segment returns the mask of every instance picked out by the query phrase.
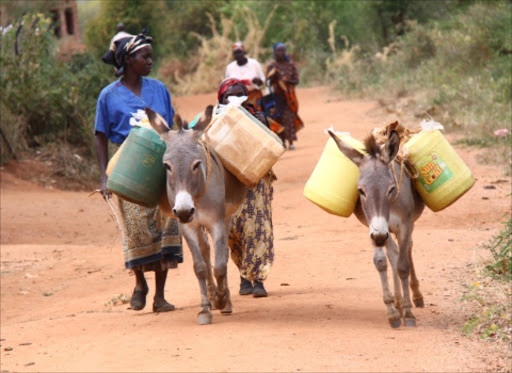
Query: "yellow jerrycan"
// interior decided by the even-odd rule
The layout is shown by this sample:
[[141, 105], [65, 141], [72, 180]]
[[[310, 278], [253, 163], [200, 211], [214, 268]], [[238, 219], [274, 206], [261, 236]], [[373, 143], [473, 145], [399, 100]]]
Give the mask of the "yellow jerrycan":
[[434, 212], [441, 211], [452, 204], [469, 190], [474, 184], [475, 180], [470, 170], [439, 130], [427, 130], [412, 136], [404, 146], [408, 148], [410, 153], [409, 159], [413, 162], [419, 178], [414, 182], [414, 186], [428, 207]]
[[[319, 160], [305, 186], [303, 194], [309, 200], [327, 212], [338, 216], [349, 217], [354, 211], [358, 198], [357, 185], [360, 172], [357, 166], [340, 151], [333, 139], [330, 136], [324, 148]], [[362, 153], [366, 153], [362, 142], [352, 137], [349, 132], [336, 132], [336, 135], [343, 141]]]

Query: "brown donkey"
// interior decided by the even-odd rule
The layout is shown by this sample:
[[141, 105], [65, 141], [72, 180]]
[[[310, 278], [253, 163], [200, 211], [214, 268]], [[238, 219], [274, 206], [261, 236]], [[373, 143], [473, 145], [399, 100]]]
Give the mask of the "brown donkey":
[[[358, 166], [360, 173], [358, 183], [359, 199], [354, 212], [359, 221], [369, 227], [371, 240], [374, 248], [374, 263], [379, 273], [383, 290], [383, 299], [387, 309], [387, 317], [391, 327], [396, 328], [401, 325], [401, 317], [404, 316], [404, 326], [416, 326], [416, 320], [411, 310], [412, 306], [409, 290], [409, 274], [414, 303], [418, 307], [424, 307], [423, 297], [419, 290], [419, 284], [414, 268], [412, 257], [412, 234], [414, 227], [414, 223], [422, 213], [425, 205], [423, 201], [413, 187], [410, 178], [405, 174], [399, 177], [401, 170], [399, 165], [393, 161], [399, 152], [400, 140], [397, 131], [391, 130], [387, 140], [382, 146], [378, 145], [374, 137], [370, 135], [364, 141], [367, 155], [362, 154], [347, 144], [342, 142], [333, 132], [329, 131], [330, 135], [334, 140], [342, 153]], [[394, 297], [389, 288], [387, 273], [387, 265], [386, 254], [392, 269], [394, 284]], [[390, 236], [390, 232], [394, 234], [399, 247]]]
[[[167, 173], [166, 196], [160, 204], [164, 211], [170, 211], [178, 220], [180, 229], [191, 251], [196, 276], [199, 282], [201, 295], [201, 309], [198, 315], [198, 324], [211, 324], [212, 318], [210, 298], [212, 299], [215, 307], [225, 313], [231, 313], [231, 302], [227, 279], [227, 267], [229, 256], [227, 236], [231, 223], [231, 216], [243, 201], [247, 191], [246, 187], [224, 168], [219, 157], [200, 139], [211, 119], [213, 106], [209, 106], [202, 117], [192, 129], [187, 129], [177, 117], [178, 131], [172, 131], [161, 116], [146, 107], [146, 112], [150, 123], [165, 142], [167, 147], [163, 157], [163, 162]], [[217, 287], [213, 280], [210, 256], [210, 249], [206, 232], [211, 235], [215, 251], [213, 273], [216, 279]]]

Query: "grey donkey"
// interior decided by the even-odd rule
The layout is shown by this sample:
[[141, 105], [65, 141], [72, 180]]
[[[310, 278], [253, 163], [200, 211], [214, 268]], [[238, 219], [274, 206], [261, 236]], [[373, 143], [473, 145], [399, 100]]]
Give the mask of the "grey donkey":
[[[167, 172], [166, 192], [159, 204], [164, 211], [176, 217], [181, 231], [192, 254], [195, 274], [199, 282], [201, 295], [201, 307], [198, 317], [198, 324], [212, 324], [212, 305], [226, 314], [233, 312], [227, 280], [227, 267], [229, 256], [227, 238], [231, 223], [231, 216], [243, 201], [247, 191], [246, 186], [224, 168], [218, 156], [201, 138], [211, 119], [213, 107], [209, 106], [192, 129], [188, 129], [178, 116], [176, 120], [178, 131], [171, 130], [165, 120], [157, 113], [146, 107], [146, 112], [150, 123], [166, 144], [166, 150], [163, 156], [163, 163]], [[210, 256], [210, 249], [206, 232], [210, 234], [214, 248], [214, 256], [213, 277]], [[216, 286], [212, 277], [216, 278]]]
[[[397, 131], [391, 130], [384, 145], [378, 145], [374, 137], [370, 135], [364, 141], [367, 154], [362, 154], [341, 140], [331, 130], [329, 133], [342, 153], [358, 166], [360, 173], [358, 184], [359, 198], [354, 212], [359, 221], [369, 227], [371, 241], [374, 248], [374, 263], [380, 276], [383, 290], [383, 299], [387, 309], [387, 316], [389, 324], [394, 328], [400, 327], [402, 315], [406, 326], [416, 326], [416, 320], [411, 310], [412, 306], [409, 290], [409, 276], [414, 303], [418, 307], [424, 307], [423, 297], [419, 289], [419, 283], [416, 275], [412, 258], [412, 234], [415, 222], [423, 212], [425, 204], [413, 186], [411, 180], [406, 173], [401, 177], [394, 177], [401, 174], [400, 166], [397, 162], [393, 162], [399, 152], [400, 140]], [[394, 284], [394, 297], [389, 288], [387, 276], [387, 265], [386, 254], [392, 269]], [[398, 246], [390, 236], [390, 232], [395, 235]]]

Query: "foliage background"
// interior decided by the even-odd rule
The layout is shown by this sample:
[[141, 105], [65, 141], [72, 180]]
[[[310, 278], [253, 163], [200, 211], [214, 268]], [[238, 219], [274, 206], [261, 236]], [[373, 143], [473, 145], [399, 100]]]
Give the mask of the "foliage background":
[[[29, 157], [36, 152], [67, 159], [64, 174], [82, 179], [84, 187], [89, 187], [97, 175], [92, 135], [96, 100], [101, 88], [113, 79], [111, 67], [101, 63], [99, 58], [107, 49], [117, 23], [123, 21], [129, 33], [137, 33], [147, 27], [154, 40], [154, 77], [164, 81], [174, 96], [214, 91], [223, 78], [225, 66], [231, 59], [231, 43], [238, 40], [244, 41], [250, 55], [266, 65], [272, 58], [272, 45], [278, 41], [286, 43], [290, 54], [299, 67], [301, 86], [329, 84], [348, 98], [378, 99], [386, 109], [394, 112], [405, 121], [430, 115], [444, 124], [448, 131], [460, 131], [463, 135], [462, 142], [491, 149], [484, 161], [502, 163], [505, 173], [511, 173], [510, 134], [498, 138], [493, 131], [511, 126], [512, 72], [512, 9], [510, 0], [483, 1], [465, 0], [409, 1], [359, 0], [152, 0], [78, 0], [79, 18], [85, 50], [64, 61], [59, 54], [59, 41], [52, 35], [55, 24], [50, 21], [47, 5], [60, 0], [18, 2], [7, 0], [2, 2], [11, 16], [12, 29], [4, 28], [0, 37], [1, 53], [1, 128], [4, 136], [2, 149], [2, 163], [16, 155]], [[13, 53], [17, 39], [21, 53]], [[15, 32], [24, 23], [17, 38]], [[89, 161], [80, 165], [78, 159]]]

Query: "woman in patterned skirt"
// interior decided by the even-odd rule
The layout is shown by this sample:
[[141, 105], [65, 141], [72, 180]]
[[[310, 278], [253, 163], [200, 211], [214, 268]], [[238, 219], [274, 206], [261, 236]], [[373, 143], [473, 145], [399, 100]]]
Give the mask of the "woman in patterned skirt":
[[[271, 170], [262, 178], [254, 189], [248, 189], [245, 201], [233, 216], [232, 226], [228, 239], [228, 245], [230, 249], [232, 259], [239, 269], [241, 278], [239, 295], [247, 295], [251, 294], [255, 297], [267, 297], [268, 294], [263, 285], [270, 271], [274, 258], [272, 215], [271, 204], [273, 197], [273, 189], [272, 182], [277, 179]], [[219, 104], [227, 105], [229, 96], [248, 96], [247, 87], [237, 79], [227, 79], [221, 83], [218, 93]], [[246, 101], [243, 105], [250, 113], [267, 126], [265, 116]]]
[[[116, 76], [121, 78], [104, 88], [101, 92], [97, 103], [95, 127], [95, 142], [100, 172], [100, 190], [105, 199], [110, 198], [111, 194], [107, 189], [107, 177], [106, 172], [108, 156], [108, 141], [117, 144], [123, 143], [132, 128], [130, 121], [138, 111], [148, 107], [161, 114], [172, 126], [174, 113], [169, 92], [162, 82], [145, 77], [150, 73], [152, 66], [152, 55], [151, 38], [143, 33], [136, 36], [128, 36], [117, 39], [112, 42], [109, 50], [102, 58], [104, 62], [116, 66]], [[119, 199], [124, 240], [123, 250], [125, 267], [133, 270], [136, 282], [130, 303], [131, 309], [140, 311], [145, 307], [148, 288], [144, 272], [155, 271], [155, 294], [152, 308], [154, 312], [172, 311], [176, 308], [165, 300], [164, 291], [168, 269], [177, 267], [178, 263], [183, 262], [182, 241], [179, 233], [177, 221], [163, 214], [159, 208], [148, 208]]]

